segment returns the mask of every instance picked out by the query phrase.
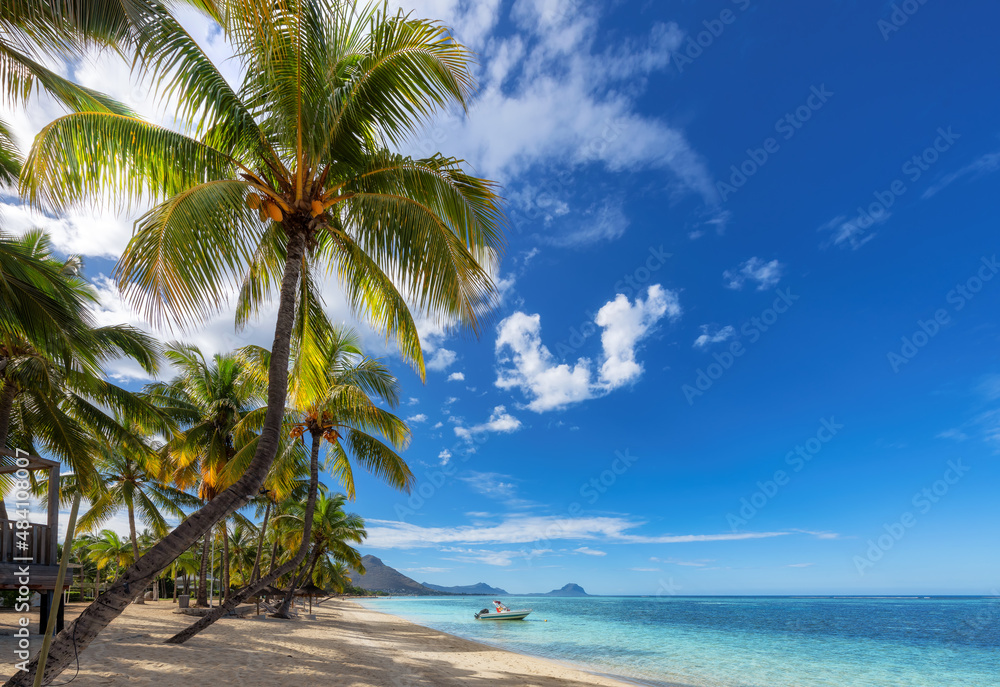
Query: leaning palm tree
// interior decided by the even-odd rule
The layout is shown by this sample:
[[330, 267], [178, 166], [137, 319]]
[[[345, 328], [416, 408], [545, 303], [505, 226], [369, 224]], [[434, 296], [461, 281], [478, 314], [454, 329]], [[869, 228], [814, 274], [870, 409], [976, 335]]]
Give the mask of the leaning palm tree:
[[[277, 452], [285, 406], [289, 354], [298, 288], [328, 270], [337, 273], [351, 305], [379, 331], [398, 343], [404, 357], [424, 374], [419, 339], [408, 302], [435, 318], [478, 331], [495, 303], [496, 291], [490, 276], [502, 246], [503, 213], [493, 184], [464, 173], [460, 160], [437, 155], [422, 160], [399, 156], [388, 149], [418, 131], [436, 111], [455, 103], [465, 106], [474, 85], [469, 54], [444, 26], [379, 7], [329, 0], [279, 0], [268, 2], [225, 1], [225, 28], [245, 77], [234, 89], [188, 35], [169, 21], [150, 20], [141, 58], [162, 76], [161, 93], [179, 99], [178, 121], [191, 123], [184, 134], [108, 111], [75, 113], [54, 121], [40, 132], [25, 162], [20, 185], [31, 204], [57, 209], [115, 190], [127, 205], [155, 198], [160, 203], [141, 219], [115, 273], [129, 301], [154, 319], [188, 325], [220, 307], [232, 279], [241, 285], [241, 319], [249, 321], [270, 298], [278, 301], [268, 389], [268, 410], [254, 459], [238, 481], [168, 535], [64, 631], [52, 645], [47, 676], [57, 675], [129, 602], [133, 594], [218, 521], [257, 493]], [[24, 673], [8, 684], [28, 684]]]

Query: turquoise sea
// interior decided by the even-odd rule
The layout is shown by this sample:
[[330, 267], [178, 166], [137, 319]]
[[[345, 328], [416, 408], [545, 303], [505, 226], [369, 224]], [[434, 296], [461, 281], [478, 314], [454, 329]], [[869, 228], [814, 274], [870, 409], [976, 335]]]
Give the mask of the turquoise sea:
[[940, 597], [922, 598], [624, 597], [551, 598], [539, 597], [502, 597], [508, 607], [535, 609], [525, 621], [487, 622], [474, 620], [473, 613], [489, 605], [490, 597], [423, 597], [361, 600], [363, 604], [439, 630], [509, 650], [572, 663], [587, 670], [617, 676], [648, 685], [706, 687], [1000, 687], [1000, 599]]

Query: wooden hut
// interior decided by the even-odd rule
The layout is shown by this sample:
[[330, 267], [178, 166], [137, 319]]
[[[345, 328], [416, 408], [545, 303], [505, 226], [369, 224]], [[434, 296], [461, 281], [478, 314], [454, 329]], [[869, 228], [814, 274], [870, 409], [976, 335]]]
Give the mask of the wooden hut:
[[[0, 474], [14, 475], [17, 471], [23, 469], [29, 472], [48, 472], [48, 492], [46, 520], [44, 524], [34, 521], [33, 513], [29, 513], [29, 527], [18, 528], [18, 520], [16, 508], [8, 512], [8, 519], [3, 519], [0, 513], [0, 590], [18, 590], [24, 585], [31, 591], [41, 593], [40, 628], [45, 628], [55, 594], [55, 587], [59, 564], [57, 538], [58, 534], [60, 463], [36, 456], [22, 454], [18, 456], [11, 452], [0, 448]], [[60, 603], [55, 631], [60, 632], [63, 627], [63, 604]], [[72, 581], [72, 571], [68, 569], [64, 582], [64, 589], [69, 587]], [[16, 504], [15, 494], [8, 494], [7, 505]], [[25, 566], [28, 571], [26, 586], [22, 582]]]

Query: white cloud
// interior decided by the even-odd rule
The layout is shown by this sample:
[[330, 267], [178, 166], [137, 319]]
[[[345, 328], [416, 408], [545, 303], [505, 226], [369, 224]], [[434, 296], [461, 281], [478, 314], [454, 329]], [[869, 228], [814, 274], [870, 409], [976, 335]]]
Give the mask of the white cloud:
[[478, 549], [451, 548], [442, 550], [455, 555], [447, 559], [468, 563], [473, 563], [505, 567], [510, 566], [516, 559], [531, 559], [553, 553], [552, 549], [512, 550]]
[[426, 368], [431, 370], [443, 372], [457, 360], [457, 355], [455, 351], [443, 348], [439, 348], [426, 364]]
[[604, 551], [596, 550], [585, 546], [574, 549], [574, 552], [586, 555], [600, 557], [606, 556], [608, 554]]
[[974, 180], [986, 175], [1000, 170], [1000, 151], [996, 151], [981, 156], [970, 164], [946, 176], [923, 192], [922, 198], [927, 200], [963, 177], [971, 176]]
[[[602, 18], [594, 6], [586, 7], [573, 0], [518, 0], [510, 12], [518, 31], [510, 36], [493, 36], [481, 44], [480, 90], [467, 118], [460, 111], [437, 121], [412, 145], [421, 156], [436, 151], [445, 139], [456, 154], [490, 177], [508, 181], [535, 165], [574, 167], [595, 163], [611, 171], [657, 168], [669, 170], [680, 187], [714, 201], [716, 196], [710, 173], [681, 131], [663, 120], [638, 114], [635, 102], [645, 88], [645, 77], [668, 66], [670, 53], [681, 45], [683, 34], [675, 24], [657, 22], [641, 40], [631, 37], [615, 42], [616, 48], [598, 49]], [[423, 2], [421, 6], [456, 27], [457, 36], [480, 40], [498, 22], [500, 5], [462, 2]], [[473, 30], [462, 26], [473, 17]]]
[[693, 347], [703, 349], [715, 343], [720, 343], [735, 337], [735, 329], [732, 325], [721, 328], [717, 328], [713, 331], [709, 325], [701, 325], [701, 333], [694, 342]]
[[637, 298], [634, 304], [621, 294], [600, 309], [594, 321], [602, 328], [602, 364], [595, 380], [589, 359], [581, 357], [572, 365], [558, 362], [546, 346], [542, 345], [540, 316], [517, 312], [500, 322], [496, 344], [498, 361], [507, 366], [499, 371], [495, 385], [504, 389], [520, 389], [530, 401], [527, 407], [536, 412], [543, 412], [604, 395], [639, 378], [643, 368], [635, 359], [635, 347], [665, 315], [673, 321], [682, 314], [676, 292], [666, 290], [657, 284], [648, 288], [646, 299]]
[[661, 570], [658, 568], [650, 568], [638, 567], [634, 567], [629, 569], [638, 572], [658, 572]]
[[830, 232], [832, 244], [838, 247], [848, 247], [856, 251], [876, 236], [876, 232], [871, 230], [875, 226], [881, 225], [891, 217], [892, 213], [888, 211], [883, 211], [864, 219], [859, 216], [849, 220], [843, 215], [835, 217], [820, 227], [817, 231], [824, 232]]
[[448, 381], [464, 381], [465, 377], [464, 373], [460, 372], [454, 372], [448, 376]]
[[438, 454], [439, 461], [441, 466], [447, 465], [452, 456], [452, 454], [449, 450], [445, 449]]
[[424, 527], [400, 521], [368, 519], [366, 545], [375, 548], [420, 548], [451, 544], [482, 545], [496, 544], [503, 545], [558, 541], [600, 541], [608, 543], [649, 543], [664, 544], [713, 541], [737, 541], [787, 536], [789, 532], [730, 533], [717, 534], [659, 535], [653, 536], [637, 535], [630, 533], [645, 523], [620, 517], [601, 516], [572, 518], [555, 516], [516, 516], [509, 516], [500, 524], [450, 527]]
[[406, 421], [409, 423], [421, 423], [426, 422], [428, 418], [426, 414], [421, 413], [408, 417]]
[[777, 285], [782, 275], [784, 267], [777, 259], [767, 262], [757, 257], [753, 257], [743, 263], [736, 271], [725, 271], [723, 275], [727, 282], [727, 289], [741, 290], [747, 282], [756, 282], [758, 291], [767, 290]]
[[608, 199], [598, 205], [593, 205], [586, 211], [576, 227], [567, 232], [553, 235], [546, 234], [539, 237], [546, 242], [558, 246], [583, 246], [616, 239], [624, 234], [629, 225], [629, 221], [624, 212], [622, 199]]
[[517, 431], [521, 426], [520, 420], [508, 413], [504, 405], [500, 405], [495, 407], [488, 421], [470, 427], [458, 426], [454, 428], [455, 435], [471, 443], [479, 436], [491, 433], [511, 433]]
[[473, 489], [478, 493], [492, 498], [503, 499], [509, 499], [514, 496], [515, 486], [512, 481], [504, 481], [505, 479], [510, 480], [509, 476], [491, 472], [470, 472], [467, 476], [459, 478]]

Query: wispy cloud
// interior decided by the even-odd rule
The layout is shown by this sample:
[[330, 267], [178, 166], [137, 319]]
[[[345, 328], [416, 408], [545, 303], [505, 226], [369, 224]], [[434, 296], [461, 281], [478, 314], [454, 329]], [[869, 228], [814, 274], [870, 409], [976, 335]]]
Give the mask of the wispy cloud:
[[557, 516], [515, 516], [506, 516], [502, 522], [490, 525], [467, 525], [455, 527], [424, 527], [405, 522], [374, 519], [368, 520], [366, 545], [375, 548], [409, 549], [450, 544], [479, 545], [496, 544], [500, 545], [523, 544], [561, 540], [565, 541], [596, 542], [632, 544], [675, 544], [697, 542], [743, 541], [788, 536], [791, 532], [760, 532], [742, 533], [641, 535], [632, 533], [646, 523], [621, 517], [603, 516], [569, 518]]
[[924, 191], [921, 198], [928, 199], [935, 195], [960, 179], [967, 177], [972, 181], [994, 172], [1000, 170], [1000, 150], [983, 155], [968, 165], [945, 176], [939, 181]]
[[597, 550], [585, 546], [574, 549], [574, 552], [586, 555], [600, 557], [606, 556], [607, 554], [605, 551]]
[[772, 288], [778, 284], [783, 273], [784, 267], [777, 259], [766, 262], [758, 257], [752, 257], [742, 264], [735, 270], [728, 270], [724, 272], [723, 276], [726, 281], [726, 287], [735, 290], [741, 290], [748, 282], [756, 283], [756, 288], [760, 291]]
[[709, 325], [701, 325], [700, 329], [702, 333], [696, 338], [693, 345], [695, 348], [704, 349], [715, 343], [721, 343], [734, 337], [736, 332], [734, 327], [730, 325], [720, 328], [714, 328]]

